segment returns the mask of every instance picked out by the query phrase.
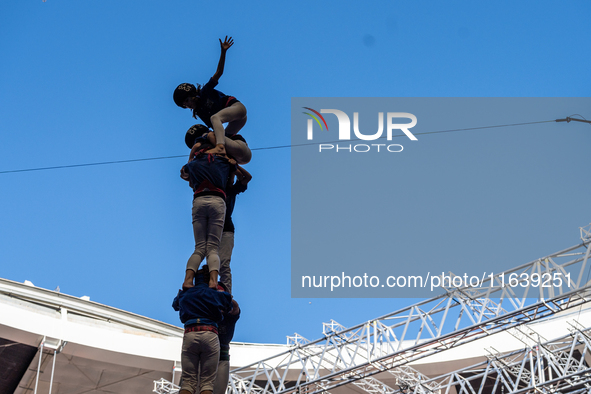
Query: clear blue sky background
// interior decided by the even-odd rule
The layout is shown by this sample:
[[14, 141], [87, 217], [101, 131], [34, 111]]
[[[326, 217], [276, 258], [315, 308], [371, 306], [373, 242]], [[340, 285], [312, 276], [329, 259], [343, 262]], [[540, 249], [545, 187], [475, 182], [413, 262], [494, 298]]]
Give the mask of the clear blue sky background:
[[[333, 319], [348, 326], [391, 312], [412, 301], [396, 299], [291, 299], [290, 290], [290, 148], [256, 150], [290, 144], [290, 97], [582, 97], [590, 95], [589, 1], [500, 1], [489, 3], [466, 1], [377, 1], [373, 2], [333, 1], [276, 2], [120, 1], [27, 0], [0, 4], [0, 171], [188, 154], [183, 140], [185, 131], [196, 121], [172, 102], [172, 90], [181, 82], [205, 83], [215, 71], [219, 55], [219, 38], [230, 34], [236, 43], [229, 51], [219, 90], [237, 97], [247, 106], [249, 120], [242, 132], [255, 152], [248, 169], [254, 176], [248, 192], [239, 197], [234, 218], [237, 226], [234, 260], [234, 293], [244, 312], [234, 337], [237, 341], [283, 343], [295, 331], [312, 340], [321, 336], [321, 323]], [[60, 291], [175, 324], [179, 321], [170, 304], [182, 280], [185, 263], [193, 248], [190, 189], [178, 176], [184, 157], [143, 162], [0, 174], [0, 277], [16, 281], [28, 280], [41, 287]], [[416, 185], [474, 163], [483, 170], [455, 182], [451, 191], [442, 183], [430, 198], [464, 189], [509, 179], [516, 192], [501, 200], [483, 190], [457, 203], [471, 207], [433, 234], [428, 227], [433, 211], [417, 211], [417, 223], [425, 223], [425, 248], [433, 237], [453, 250], [478, 257], [494, 246], [517, 265], [577, 243], [579, 226], [589, 224], [590, 183], [588, 173], [591, 126], [572, 123], [541, 140], [528, 131], [517, 139], [505, 131], [489, 131], [462, 140], [470, 160], [451, 154], [445, 162], [425, 163]], [[503, 244], [483, 244], [481, 230], [489, 228], [491, 218], [503, 219]], [[431, 149], [459, 136], [430, 136]], [[508, 148], [497, 155], [489, 150], [489, 138]]]

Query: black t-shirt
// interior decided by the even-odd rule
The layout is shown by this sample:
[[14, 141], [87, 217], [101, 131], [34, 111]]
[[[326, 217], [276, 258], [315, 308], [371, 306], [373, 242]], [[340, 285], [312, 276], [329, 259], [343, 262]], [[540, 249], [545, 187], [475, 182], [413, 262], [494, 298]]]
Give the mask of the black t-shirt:
[[233, 185], [226, 188], [226, 210], [224, 226], [223, 231], [235, 232], [235, 228], [231, 217], [234, 209], [236, 197], [238, 194], [243, 192], [247, 190], [247, 185], [242, 184], [242, 182], [238, 181]]
[[199, 98], [198, 107], [194, 110], [197, 115], [209, 128], [213, 128], [210, 117], [221, 110], [238, 101], [236, 98], [227, 95], [213, 88], [219, 84], [211, 78], [200, 90], [198, 94]]

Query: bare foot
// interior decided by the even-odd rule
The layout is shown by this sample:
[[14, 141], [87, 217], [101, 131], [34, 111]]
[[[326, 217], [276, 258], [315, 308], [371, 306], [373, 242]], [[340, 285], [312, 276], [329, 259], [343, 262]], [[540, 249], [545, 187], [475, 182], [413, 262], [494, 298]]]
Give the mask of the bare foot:
[[217, 144], [214, 148], [207, 151], [205, 152], [208, 154], [224, 155], [226, 154], [225, 145], [223, 144]]
[[188, 282], [186, 281], [183, 282], [182, 289], [184, 290], [194, 287], [193, 281], [192, 280]]

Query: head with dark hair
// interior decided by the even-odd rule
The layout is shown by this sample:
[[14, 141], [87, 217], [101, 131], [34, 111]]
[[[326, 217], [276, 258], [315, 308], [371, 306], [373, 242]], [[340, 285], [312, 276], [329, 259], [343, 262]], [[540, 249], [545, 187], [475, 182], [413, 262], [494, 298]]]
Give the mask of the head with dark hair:
[[[186, 101], [188, 99], [196, 99], [200, 90], [200, 85], [195, 86], [195, 85], [188, 83], [182, 83], [175, 89], [173, 95], [173, 99], [176, 105], [182, 108], [193, 108], [195, 104], [192, 104]], [[196, 100], [188, 100], [192, 102], [196, 102]]]
[[195, 140], [200, 137], [209, 132], [210, 132], [210, 129], [206, 126], [201, 124], [198, 124], [191, 126], [186, 133], [185, 138], [185, 142], [187, 146], [191, 149], [194, 145], [196, 141]]
[[205, 265], [195, 273], [194, 282], [196, 286], [199, 283], [209, 283], [209, 269], [207, 265]]

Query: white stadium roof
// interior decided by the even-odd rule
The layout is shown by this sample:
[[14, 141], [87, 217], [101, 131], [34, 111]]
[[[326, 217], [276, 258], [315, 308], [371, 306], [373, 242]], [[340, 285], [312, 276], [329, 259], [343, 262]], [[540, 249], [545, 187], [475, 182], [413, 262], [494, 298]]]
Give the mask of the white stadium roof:
[[[173, 380], [175, 365], [180, 366], [180, 352], [183, 333], [182, 328], [88, 300], [0, 278], [0, 372], [0, 393], [10, 393], [9, 388], [17, 384], [14, 393], [32, 393], [36, 384], [38, 393], [48, 393], [52, 383], [52, 393], [136, 393], [151, 392], [154, 380], [164, 379]], [[260, 345], [239, 343], [233, 347], [233, 359], [248, 363], [284, 351], [287, 345]], [[42, 343], [44, 348], [38, 384], [36, 382], [39, 359], [38, 349]], [[53, 351], [58, 351], [53, 368]]]

